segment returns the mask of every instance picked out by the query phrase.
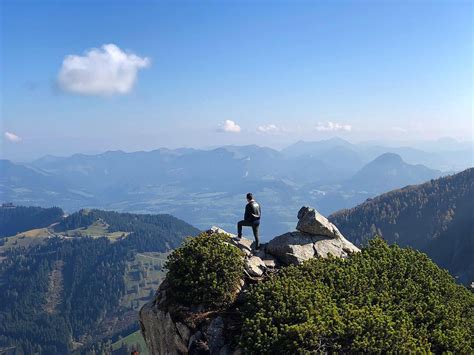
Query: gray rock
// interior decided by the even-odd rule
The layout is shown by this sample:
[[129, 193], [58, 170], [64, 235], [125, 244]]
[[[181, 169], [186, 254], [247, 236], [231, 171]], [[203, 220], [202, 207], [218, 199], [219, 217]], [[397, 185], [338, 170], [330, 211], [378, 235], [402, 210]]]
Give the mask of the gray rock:
[[216, 226], [212, 226], [206, 233], [210, 235], [219, 233], [220, 234], [225, 234], [229, 236], [230, 238], [229, 243], [239, 248], [244, 254], [248, 256], [251, 255], [252, 251], [252, 243], [253, 242], [248, 239], [244, 238], [239, 238], [234, 234], [228, 232]]
[[289, 232], [276, 237], [269, 242], [266, 247], [266, 252], [274, 256], [284, 265], [298, 264], [315, 256], [315, 252], [313, 247], [314, 239], [313, 235], [306, 234], [299, 232]]
[[349, 253], [358, 251], [360, 250], [342, 236], [336, 239], [321, 235], [315, 235], [294, 231], [276, 237], [267, 244], [266, 249], [267, 253], [271, 254], [280, 262], [285, 265], [295, 264], [299, 264], [313, 257], [320, 257], [327, 258], [330, 253], [334, 256], [343, 258], [347, 257]]
[[266, 268], [265, 264], [261, 258], [257, 256], [253, 256], [245, 259], [245, 269], [249, 274], [251, 276], [258, 277], [262, 276]]
[[186, 354], [188, 350], [188, 345], [191, 332], [184, 324], [177, 322], [175, 323], [172, 319], [170, 313], [159, 309], [155, 302], [149, 302], [140, 309], [139, 315], [141, 330], [149, 351], [152, 354]]
[[346, 239], [343, 236], [342, 238], [332, 239], [323, 238], [319, 240], [314, 243], [314, 249], [317, 256], [323, 258], [327, 258], [331, 254], [332, 256], [336, 256], [340, 258], [346, 258], [352, 252], [358, 252], [360, 248], [358, 248]]
[[220, 350], [225, 344], [224, 329], [225, 327], [223, 317], [219, 316], [214, 318], [210, 324], [207, 330], [207, 336], [209, 349], [211, 354], [219, 354]]
[[263, 259], [263, 261], [266, 267], [270, 269], [273, 269], [277, 267], [277, 263], [276, 263], [275, 259], [271, 258], [272, 259]]
[[242, 237], [241, 239], [235, 237], [230, 239], [230, 244], [231, 244], [237, 247], [243, 252], [247, 255], [251, 255], [252, 253], [252, 241]]
[[302, 232], [314, 235], [321, 235], [333, 238], [337, 238], [342, 237], [342, 235], [337, 228], [337, 227], [330, 222], [326, 218], [313, 208], [307, 207], [302, 207], [298, 213], [298, 221], [296, 229]]
[[188, 343], [188, 352], [189, 350], [195, 341], [201, 340], [201, 339], [203, 336], [202, 332], [198, 330], [198, 331], [191, 336]]
[[217, 226], [213, 226], [208, 230], [205, 232], [208, 234], [215, 234], [219, 233], [221, 234], [225, 234], [233, 238], [234, 238], [238, 237], [234, 234], [228, 232], [224, 230]]

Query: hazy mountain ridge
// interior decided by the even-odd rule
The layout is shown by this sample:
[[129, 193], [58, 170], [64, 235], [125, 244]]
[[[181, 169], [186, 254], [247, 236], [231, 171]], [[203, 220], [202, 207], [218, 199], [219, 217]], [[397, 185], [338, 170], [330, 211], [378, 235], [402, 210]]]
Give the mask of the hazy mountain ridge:
[[[265, 209], [266, 222], [262, 227], [262, 236], [269, 236], [283, 232], [296, 220], [291, 211], [306, 203], [314, 206], [323, 213], [328, 214], [342, 208], [349, 207], [392, 188], [420, 182], [441, 175], [441, 171], [403, 164], [389, 186], [382, 184], [377, 185], [377, 181], [386, 182], [381, 178], [368, 176], [369, 188], [348, 183], [369, 161], [360, 154], [361, 147], [339, 139], [331, 139], [310, 144], [311, 153], [290, 154], [291, 146], [281, 151], [255, 145], [243, 146], [225, 146], [209, 150], [187, 149], [159, 149], [147, 152], [126, 153], [121, 151], [111, 151], [96, 155], [77, 154], [66, 158], [47, 157], [34, 162], [29, 166], [10, 163], [15, 169], [5, 170], [1, 188], [1, 199], [21, 204], [60, 205], [68, 212], [86, 207], [145, 213], [170, 213], [203, 228], [218, 223], [228, 229], [234, 228], [235, 221], [240, 219], [244, 193], [252, 190]], [[23, 176], [25, 170], [34, 177], [25, 180]], [[304, 148], [309, 143], [300, 143]]]
[[448, 269], [452, 274], [458, 276], [461, 282], [468, 283], [474, 281], [474, 264], [473, 260], [474, 248], [474, 169], [472, 168], [457, 174], [432, 180], [420, 185], [410, 186], [386, 193], [351, 209], [339, 211], [329, 217], [349, 239], [359, 245], [364, 243], [376, 234], [381, 234], [388, 242], [412, 247], [427, 253], [437, 264]]
[[349, 189], [370, 191], [375, 189], [379, 191], [386, 191], [412, 184], [420, 183], [435, 177], [442, 175], [442, 171], [430, 169], [420, 164], [414, 165], [408, 164], [404, 162], [400, 155], [393, 153], [384, 153], [367, 164], [349, 179], [345, 182], [345, 186]]

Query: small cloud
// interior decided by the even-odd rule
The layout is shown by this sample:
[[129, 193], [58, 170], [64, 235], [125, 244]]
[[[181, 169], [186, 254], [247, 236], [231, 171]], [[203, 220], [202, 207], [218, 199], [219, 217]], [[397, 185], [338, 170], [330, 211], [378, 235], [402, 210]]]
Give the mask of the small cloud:
[[11, 142], [16, 143], [20, 142], [22, 139], [22, 138], [15, 134], [10, 132], [5, 132], [4, 135], [7, 140]]
[[318, 131], [323, 132], [327, 132], [344, 131], [349, 132], [352, 130], [352, 126], [347, 124], [342, 124], [329, 121], [327, 122], [318, 122], [315, 128], [317, 132]]
[[223, 124], [220, 124], [217, 130], [220, 132], [227, 132], [234, 133], [238, 133], [241, 131], [241, 127], [233, 121], [231, 120], [225, 120]]
[[282, 128], [274, 124], [267, 124], [265, 125], [261, 125], [257, 127], [257, 132], [261, 133], [270, 134], [275, 134], [280, 133], [284, 130]]
[[140, 57], [130, 52], [125, 52], [114, 44], [105, 44], [100, 49], [96, 48], [91, 49], [85, 52], [83, 56], [75, 55], [69, 55], [64, 58], [57, 80], [59, 86], [62, 90], [77, 94], [86, 95], [99, 95], [104, 96], [118, 94], [125, 94], [131, 91], [137, 79], [137, 74], [139, 69], [145, 68], [150, 65], [150, 59], [146, 57]]

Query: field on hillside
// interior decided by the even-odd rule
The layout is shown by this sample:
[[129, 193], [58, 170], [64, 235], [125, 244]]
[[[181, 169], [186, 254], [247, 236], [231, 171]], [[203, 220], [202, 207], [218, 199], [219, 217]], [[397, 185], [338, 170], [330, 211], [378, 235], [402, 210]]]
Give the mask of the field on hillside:
[[138, 330], [112, 344], [112, 350], [115, 351], [119, 349], [125, 345], [130, 350], [135, 350], [139, 351], [140, 355], [148, 355], [149, 353], [144, 340], [141, 334], [140, 330]]
[[121, 305], [124, 307], [133, 309], [138, 311], [142, 305], [152, 299], [159, 285], [165, 277], [166, 273], [163, 266], [169, 253], [147, 252], [145, 253], [137, 253], [132, 261], [127, 263], [125, 278], [126, 288], [126, 293], [121, 301]]

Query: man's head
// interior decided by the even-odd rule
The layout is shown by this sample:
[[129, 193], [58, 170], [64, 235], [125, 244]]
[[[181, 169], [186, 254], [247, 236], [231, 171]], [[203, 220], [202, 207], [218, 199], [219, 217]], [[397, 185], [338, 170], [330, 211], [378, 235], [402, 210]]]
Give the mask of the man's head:
[[253, 194], [251, 193], [247, 193], [246, 197], [248, 201], [254, 200], [253, 199]]

